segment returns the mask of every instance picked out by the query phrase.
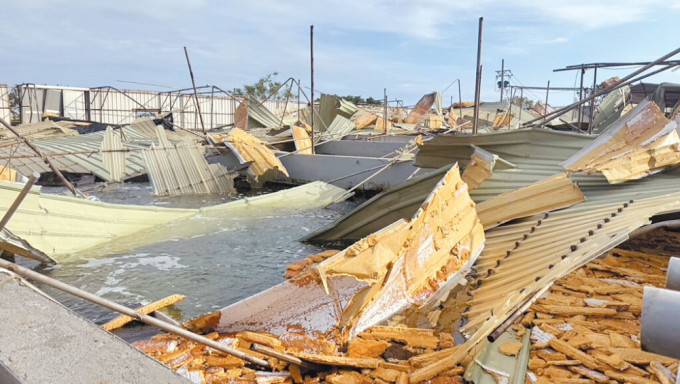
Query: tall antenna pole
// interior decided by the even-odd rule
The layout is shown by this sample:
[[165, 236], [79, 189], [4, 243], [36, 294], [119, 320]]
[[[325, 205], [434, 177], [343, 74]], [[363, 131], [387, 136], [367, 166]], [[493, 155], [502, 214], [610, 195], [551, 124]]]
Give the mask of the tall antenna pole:
[[202, 131], [205, 135], [205, 128], [197, 94], [197, 90], [195, 82], [194, 76], [189, 58], [187, 48], [185, 45], [184, 50], [189, 70], [192, 83], [195, 103], [201, 125]]
[[482, 72], [481, 59], [482, 40], [483, 22], [483, 17], [480, 17], [479, 20], [478, 39], [477, 62], [476, 76], [475, 97], [474, 115], [473, 122], [473, 134], [476, 134], [478, 130], [479, 110], [480, 99], [481, 81]]
[[503, 100], [504, 92], [504, 59], [502, 59], [501, 73], [500, 92], [500, 102], [504, 101]]
[[310, 24], [310, 65], [311, 71], [310, 69], [311, 83], [311, 95], [310, 99], [311, 105], [311, 128], [312, 154], [315, 154], [314, 140], [314, 100], [315, 96], [314, 91], [314, 57], [313, 40], [314, 26]]

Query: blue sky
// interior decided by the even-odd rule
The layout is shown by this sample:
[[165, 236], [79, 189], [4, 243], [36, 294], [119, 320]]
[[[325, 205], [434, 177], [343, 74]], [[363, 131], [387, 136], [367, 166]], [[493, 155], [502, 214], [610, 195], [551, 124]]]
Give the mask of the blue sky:
[[[575, 86], [576, 72], [553, 73], [553, 69], [575, 64], [602, 61], [651, 61], [677, 47], [677, 21], [680, 16], [680, 4], [673, 1], [641, 0], [518, 0], [512, 1], [480, 0], [464, 2], [452, 0], [337, 0], [327, 1], [273, 0], [231, 1], [188, 0], [120, 0], [110, 1], [66, 0], [1, 0], [4, 18], [0, 24], [3, 82], [11, 84], [26, 82], [75, 86], [114, 86], [120, 88], [168, 90], [119, 82], [123, 80], [182, 88], [191, 86], [182, 47], [188, 47], [198, 85], [212, 84], [229, 89], [252, 83], [265, 74], [277, 71], [280, 79], [295, 77], [309, 85], [309, 24], [315, 24], [316, 89], [329, 93], [382, 97], [383, 88], [387, 87], [390, 99], [399, 98], [412, 105], [423, 94], [444, 88], [457, 78], [461, 78], [463, 99], [473, 99], [478, 17], [484, 16], [483, 75], [482, 100], [497, 100], [499, 95], [494, 86], [496, 70], [500, 70], [501, 58], [516, 77], [511, 82], [530, 86], [546, 85], [570, 87]], [[550, 100], [557, 104], [565, 104], [573, 100], [573, 93], [551, 93]], [[632, 69], [598, 71], [598, 79], [629, 73]], [[680, 82], [679, 71], [659, 76], [655, 80]], [[443, 95], [457, 97], [457, 88], [453, 87]], [[544, 97], [543, 92], [533, 92], [530, 97]], [[586, 85], [591, 82], [591, 73], [586, 73]]]

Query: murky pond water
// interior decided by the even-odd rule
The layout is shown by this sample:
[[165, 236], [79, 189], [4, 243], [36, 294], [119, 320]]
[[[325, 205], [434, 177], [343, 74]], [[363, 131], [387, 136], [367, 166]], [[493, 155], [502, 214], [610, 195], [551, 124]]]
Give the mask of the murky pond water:
[[[187, 320], [198, 315], [223, 307], [281, 282], [286, 265], [311, 253], [320, 252], [321, 248], [299, 242], [299, 238], [331, 222], [356, 206], [357, 201], [346, 201], [329, 207], [306, 210], [278, 210], [256, 217], [240, 216], [206, 224], [199, 221], [195, 225], [206, 225], [207, 234], [199, 234], [115, 253], [58, 265], [42, 266], [30, 261], [16, 260], [21, 264], [35, 269], [51, 277], [128, 306], [135, 307], [175, 293], [186, 295], [186, 299], [175, 306], [168, 314], [179, 320]], [[154, 198], [149, 183], [136, 183], [110, 187], [106, 190], [90, 192], [104, 202], [190, 208], [224, 203], [242, 196], [231, 198], [216, 195]], [[40, 287], [77, 313], [99, 324], [115, 317], [113, 313], [95, 305], [47, 287]], [[123, 331], [120, 335], [127, 339], [135, 338]]]

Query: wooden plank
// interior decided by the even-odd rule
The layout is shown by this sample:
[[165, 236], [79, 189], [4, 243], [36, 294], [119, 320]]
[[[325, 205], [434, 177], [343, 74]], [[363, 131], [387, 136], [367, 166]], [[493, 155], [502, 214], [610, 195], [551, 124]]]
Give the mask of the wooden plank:
[[[183, 300], [186, 296], [177, 294], [174, 294], [136, 309], [136, 311], [145, 315], [156, 311], [160, 309], [177, 303]], [[130, 322], [134, 321], [135, 319], [129, 316], [121, 315], [106, 323], [101, 326], [104, 330], [111, 331], [121, 327]]]

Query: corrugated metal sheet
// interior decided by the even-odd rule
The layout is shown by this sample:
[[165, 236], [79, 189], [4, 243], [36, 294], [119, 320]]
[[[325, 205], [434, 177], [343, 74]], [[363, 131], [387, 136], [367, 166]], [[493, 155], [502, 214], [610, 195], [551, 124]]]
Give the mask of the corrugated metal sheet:
[[[159, 143], [153, 119], [145, 118], [136, 120], [133, 124], [122, 128], [124, 139], [120, 138], [121, 131], [109, 129], [82, 135], [65, 130], [70, 135], [35, 139], [33, 142], [45, 156], [49, 156], [52, 162], [60, 171], [77, 174], [93, 174], [102, 180], [112, 182], [125, 180], [145, 174], [145, 164], [140, 152], [153, 143]], [[16, 169], [19, 174], [28, 177], [34, 172], [43, 173], [51, 173], [49, 167], [33, 151], [20, 141], [13, 139], [0, 142], [0, 165], [7, 163], [9, 168]], [[194, 138], [193, 134], [164, 130], [170, 142], [192, 142]], [[53, 128], [63, 133], [63, 128], [48, 121], [31, 125], [49, 129]], [[108, 143], [106, 137], [110, 130], [113, 136]], [[103, 150], [121, 150], [121, 152], [100, 152]], [[35, 132], [34, 128], [29, 132]], [[115, 165], [116, 169], [111, 169]]]
[[[56, 162], [60, 159], [64, 161], [77, 164], [77, 167], [70, 167], [64, 171], [77, 173], [92, 174], [105, 181], [110, 181], [110, 174], [104, 162], [101, 151], [101, 146], [104, 139], [104, 131], [89, 134], [57, 138], [46, 140], [35, 140], [34, 143], [42, 152]], [[137, 145], [125, 143], [124, 148], [131, 151], [125, 153], [125, 170], [123, 180], [145, 174], [144, 162], [142, 161], [140, 150], [145, 147]], [[33, 158], [34, 164], [44, 164], [41, 159]], [[25, 175], [24, 172], [17, 169], [20, 173]], [[46, 169], [42, 172], [51, 172]]]
[[[119, 132], [115, 134], [111, 127], [107, 127], [101, 146], [103, 162], [106, 169], [109, 173], [108, 178], [109, 181], [119, 182], [122, 181], [125, 175], [125, 154], [122, 150], [124, 149]], [[113, 152], [115, 151], [119, 151], [121, 152]]]
[[160, 141], [159, 145], [152, 144], [150, 148], [142, 152], [149, 178], [153, 186], [155, 195], [175, 195], [221, 193], [230, 194], [236, 193], [233, 184], [233, 175], [229, 173], [225, 167], [220, 164], [208, 164], [204, 156], [204, 148], [197, 144], [182, 143], [175, 145], [170, 143], [162, 126], [157, 126], [156, 130]]
[[331, 125], [336, 124], [336, 118], [340, 116], [346, 119], [350, 119], [359, 109], [352, 103], [333, 95], [322, 94], [319, 102], [318, 113], [315, 117], [315, 130], [321, 132], [331, 130]]
[[343, 137], [353, 130], [355, 127], [354, 123], [347, 118], [338, 114], [324, 132], [319, 135], [315, 137], [316, 141], [323, 140], [335, 140], [339, 139]]
[[[248, 100], [247, 115], [249, 119], [259, 123], [258, 127], [274, 128], [282, 125], [280, 117], [278, 117], [262, 103], [253, 97], [249, 95]], [[257, 126], [254, 126], [249, 123], [248, 128], [254, 128]]]
[[430, 168], [438, 168], [459, 161], [467, 161], [472, 154], [471, 144], [481, 147], [512, 163], [520, 165], [527, 160], [537, 165], [539, 160], [547, 165], [552, 166], [566, 159], [591, 142], [595, 137], [587, 135], [534, 128], [475, 135], [438, 135], [420, 145], [416, 158], [416, 166]]
[[[104, 181], [111, 181], [109, 172], [102, 157], [101, 148], [104, 137], [104, 131], [83, 135], [67, 136], [48, 139], [38, 139], [33, 141], [43, 154], [49, 157], [53, 163], [60, 171], [78, 174], [93, 174]], [[5, 141], [0, 148], [0, 162], [11, 168], [16, 169], [19, 174], [28, 177], [34, 172], [43, 173], [50, 173], [51, 171], [44, 161], [22, 142], [16, 141]], [[139, 152], [144, 147], [132, 144], [124, 143], [124, 148], [131, 151], [125, 153], [126, 160], [123, 180], [145, 174], [143, 161]]]

